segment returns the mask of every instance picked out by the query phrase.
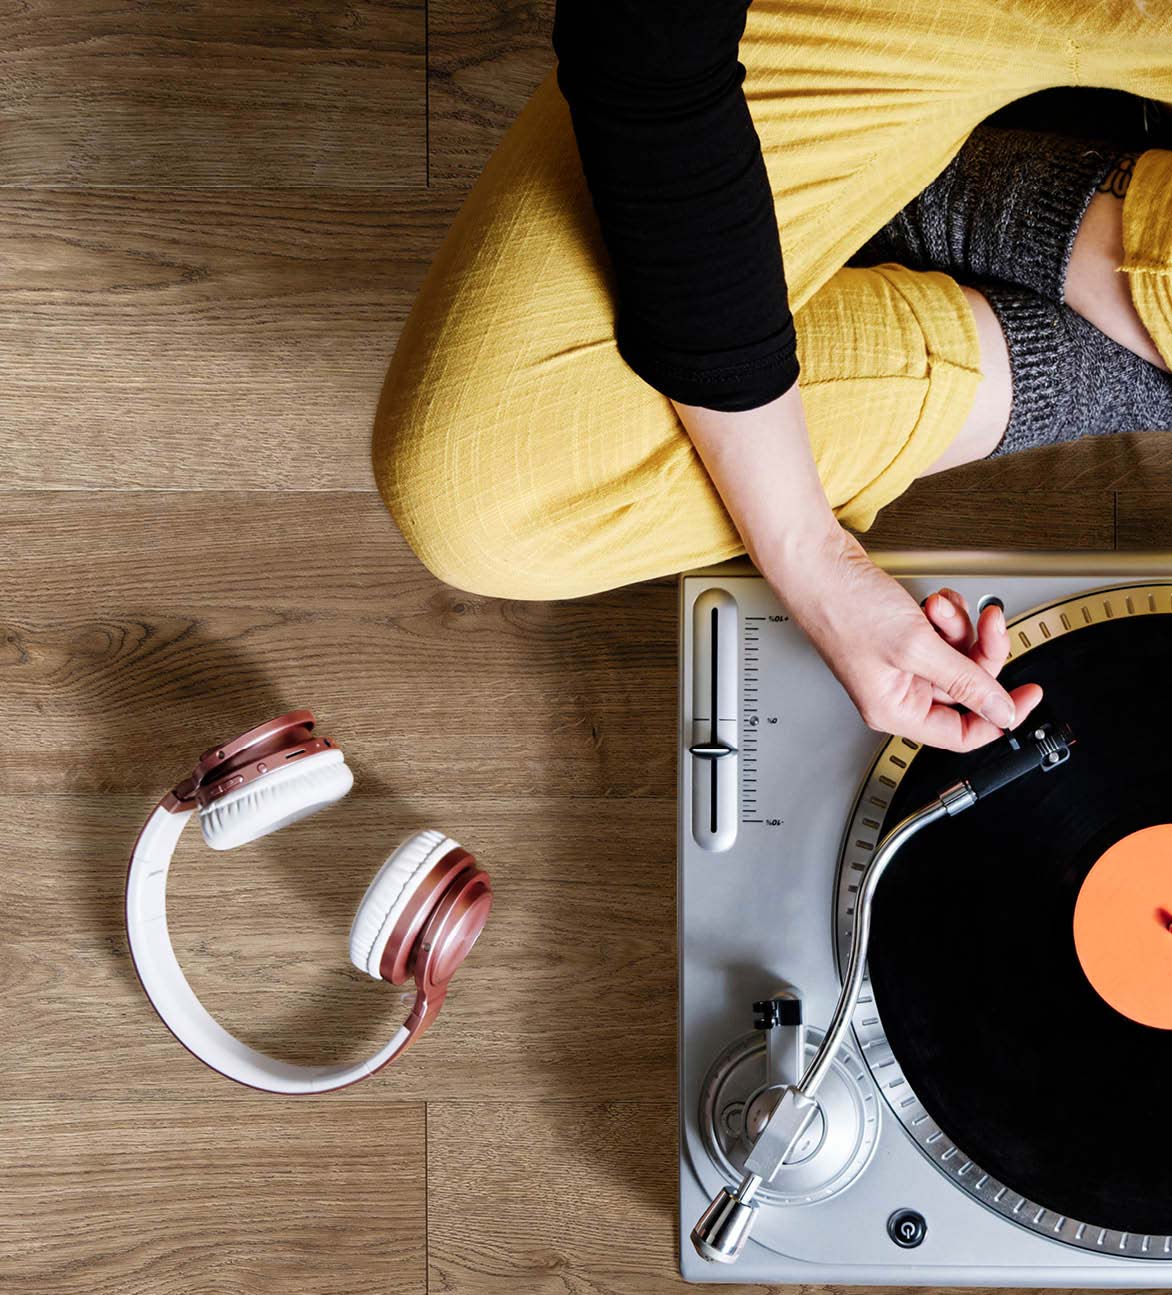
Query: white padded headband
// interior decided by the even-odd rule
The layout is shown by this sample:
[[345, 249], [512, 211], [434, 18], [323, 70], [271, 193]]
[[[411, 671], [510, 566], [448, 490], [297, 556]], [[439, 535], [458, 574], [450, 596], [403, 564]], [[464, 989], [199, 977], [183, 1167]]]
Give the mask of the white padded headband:
[[241, 1084], [273, 1093], [298, 1094], [324, 1092], [343, 1087], [372, 1074], [393, 1059], [413, 1035], [403, 1025], [387, 1045], [367, 1061], [337, 1066], [306, 1066], [283, 1062], [249, 1047], [223, 1029], [205, 1009], [182, 973], [169, 936], [166, 914], [166, 882], [176, 844], [193, 811], [169, 812], [159, 805], [142, 830], [132, 855], [126, 891], [126, 921], [132, 958], [145, 991], [165, 1025], [185, 1047], [214, 1070]]

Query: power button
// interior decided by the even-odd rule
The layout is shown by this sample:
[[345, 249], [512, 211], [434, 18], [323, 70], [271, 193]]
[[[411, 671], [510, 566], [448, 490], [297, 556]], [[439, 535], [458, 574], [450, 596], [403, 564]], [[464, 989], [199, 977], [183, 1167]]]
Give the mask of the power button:
[[905, 1208], [895, 1211], [887, 1220], [887, 1230], [890, 1237], [900, 1248], [914, 1248], [920, 1245], [925, 1237], [927, 1229], [926, 1221], [921, 1214], [914, 1210]]

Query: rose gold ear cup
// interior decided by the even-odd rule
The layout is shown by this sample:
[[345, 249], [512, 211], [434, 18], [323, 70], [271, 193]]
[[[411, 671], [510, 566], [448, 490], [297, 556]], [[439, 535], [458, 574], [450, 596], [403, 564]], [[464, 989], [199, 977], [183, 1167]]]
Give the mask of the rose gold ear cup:
[[251, 729], [228, 742], [209, 748], [201, 757], [192, 775], [196, 802], [202, 808], [245, 785], [289, 764], [335, 748], [331, 739], [313, 736], [316, 720], [309, 710], [298, 710], [286, 713]]
[[400, 915], [384, 947], [379, 968], [381, 978], [395, 984], [403, 984], [413, 975], [422, 993], [427, 993], [446, 985], [479, 936], [492, 905], [491, 885], [487, 874], [478, 869], [474, 857], [460, 847], [449, 851], [422, 881]]
[[200, 757], [197, 772], [205, 775], [217, 766], [236, 757], [246, 750], [252, 750], [256, 759], [268, 750], [309, 738], [316, 722], [312, 712], [306, 708], [285, 713], [252, 728], [225, 743], [220, 743], [206, 750]]
[[442, 993], [458, 968], [470, 952], [486, 923], [492, 904], [492, 893], [487, 873], [476, 871], [463, 876], [443, 895], [423, 931], [416, 955], [415, 977], [421, 993]]

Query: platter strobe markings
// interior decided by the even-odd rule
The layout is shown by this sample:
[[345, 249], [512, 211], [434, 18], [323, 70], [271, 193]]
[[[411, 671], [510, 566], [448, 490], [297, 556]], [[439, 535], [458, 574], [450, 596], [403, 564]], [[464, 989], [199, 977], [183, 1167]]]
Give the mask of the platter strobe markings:
[[[1157, 688], [1172, 661], [1172, 560], [1151, 554], [1043, 556], [879, 554], [916, 599], [946, 583], [975, 606], [989, 595], [1002, 599], [1012, 637], [1004, 683], [1039, 682], [1046, 696], [1033, 722], [982, 752], [958, 756], [873, 734], [764, 582], [743, 564], [690, 574], [681, 581], [680, 975], [681, 979], [681, 1269], [691, 1280], [1064, 1286], [1172, 1286], [1172, 1163], [1163, 1140], [1172, 1063], [1172, 744], [1166, 741]], [[722, 840], [697, 838], [694, 789], [717, 787], [709, 766], [730, 760], [690, 752], [720, 742], [736, 749], [739, 795]], [[712, 607], [738, 646], [715, 729], [695, 698], [714, 695]], [[700, 647], [695, 607], [708, 617], [709, 652]]]

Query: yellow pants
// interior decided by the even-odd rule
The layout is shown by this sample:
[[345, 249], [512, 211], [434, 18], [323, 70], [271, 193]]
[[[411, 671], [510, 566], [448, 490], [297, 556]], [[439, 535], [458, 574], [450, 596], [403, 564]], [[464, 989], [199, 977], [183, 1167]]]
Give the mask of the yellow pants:
[[[462, 207], [434, 261], [397, 345], [378, 410], [373, 451], [377, 486], [408, 542], [435, 575], [458, 588], [507, 598], [551, 598], [581, 595], [735, 556], [744, 548], [670, 402], [627, 367], [613, 341], [613, 282], [564, 103], [551, 71], [513, 123]], [[1066, 85], [1103, 86], [1172, 102], [1172, 5], [1163, 0], [818, 0], [753, 0], [740, 50], [747, 95], [772, 183], [798, 340], [803, 402], [821, 481], [840, 521], [861, 531], [943, 452], [968, 417], [980, 378], [979, 348], [971, 310], [953, 278], [893, 265], [844, 269], [849, 256], [945, 168], [974, 127], [997, 108], [1042, 88]], [[1172, 154], [1150, 151], [1141, 160], [1124, 205], [1126, 265], [1138, 310], [1165, 357], [1172, 352]]]

